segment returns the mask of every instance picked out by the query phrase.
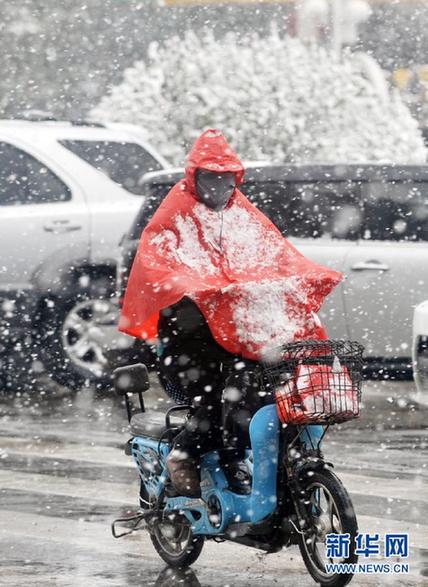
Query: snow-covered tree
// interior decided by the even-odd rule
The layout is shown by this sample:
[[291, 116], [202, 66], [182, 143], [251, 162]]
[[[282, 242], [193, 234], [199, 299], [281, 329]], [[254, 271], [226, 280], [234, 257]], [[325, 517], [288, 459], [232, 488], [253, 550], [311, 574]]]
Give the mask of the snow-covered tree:
[[367, 74], [367, 59], [357, 54], [345, 53], [340, 61], [323, 48], [307, 47], [297, 40], [281, 36], [274, 29], [267, 38], [255, 35], [241, 36], [231, 33], [218, 40], [208, 29], [198, 34], [192, 31], [169, 39], [163, 44], [151, 43], [146, 60], [138, 62], [125, 71], [123, 82], [112, 90], [90, 114], [97, 119], [138, 123], [147, 130], [148, 139], [173, 163], [181, 165], [189, 143], [207, 127], [219, 127], [245, 159], [264, 159], [289, 162], [366, 162], [370, 161], [385, 162], [416, 163], [426, 160], [426, 151], [416, 122], [397, 93], [389, 91]]

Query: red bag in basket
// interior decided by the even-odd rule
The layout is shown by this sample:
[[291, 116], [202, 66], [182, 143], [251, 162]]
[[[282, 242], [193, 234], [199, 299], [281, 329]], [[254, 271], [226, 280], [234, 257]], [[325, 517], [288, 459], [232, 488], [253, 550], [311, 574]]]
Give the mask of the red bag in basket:
[[358, 413], [358, 392], [351, 379], [346, 366], [341, 366], [339, 361], [334, 361], [333, 366], [327, 365], [299, 365], [296, 370], [295, 377], [286, 382], [282, 387], [276, 390], [276, 395], [279, 417], [282, 422], [298, 424], [322, 422], [334, 416], [341, 421], [355, 417]]

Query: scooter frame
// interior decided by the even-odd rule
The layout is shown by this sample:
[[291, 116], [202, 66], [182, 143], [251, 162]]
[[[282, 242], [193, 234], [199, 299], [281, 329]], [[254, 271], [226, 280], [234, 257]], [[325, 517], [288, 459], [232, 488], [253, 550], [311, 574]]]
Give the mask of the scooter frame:
[[[252, 418], [249, 431], [252, 449], [252, 464], [248, 462], [253, 474], [252, 488], [250, 493], [246, 495], [237, 494], [229, 489], [225, 475], [220, 466], [218, 451], [212, 451], [203, 456], [201, 462], [201, 498], [192, 498], [181, 496], [168, 497], [165, 493], [168, 476], [166, 469], [166, 459], [171, 448], [171, 427], [170, 418], [171, 412], [180, 409], [189, 409], [185, 406], [174, 406], [167, 414], [166, 419], [168, 440], [159, 440], [146, 436], [134, 436], [130, 442], [131, 454], [136, 464], [151, 503], [157, 503], [165, 494], [164, 514], [178, 512], [186, 517], [192, 527], [193, 534], [213, 537], [228, 534], [233, 536], [234, 532], [233, 526], [241, 527], [245, 524], [255, 525], [266, 519], [276, 510], [278, 502], [277, 487], [280, 432], [280, 425], [275, 404], [270, 404], [259, 409]], [[319, 439], [323, 432], [321, 426], [310, 426], [305, 429], [306, 435], [305, 444], [310, 445], [319, 444]]]

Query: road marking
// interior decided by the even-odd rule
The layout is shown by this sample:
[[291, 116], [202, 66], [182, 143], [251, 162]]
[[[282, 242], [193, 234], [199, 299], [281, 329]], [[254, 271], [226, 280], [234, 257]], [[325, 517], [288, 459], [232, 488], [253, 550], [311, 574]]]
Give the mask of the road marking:
[[[29, 541], [64, 544], [89, 552], [95, 556], [99, 553], [113, 555], [132, 556], [140, 557], [142, 565], [145, 560], [158, 563], [161, 569], [162, 564], [152, 545], [148, 533], [143, 531], [120, 540], [114, 540], [111, 535], [109, 525], [95, 522], [89, 522], [40, 516], [41, 515], [21, 513], [18, 517], [15, 511], [2, 510], [1, 514], [3, 523], [0, 532], [0, 539], [7, 544], [12, 537], [25, 538]], [[278, 553], [263, 557], [255, 550], [229, 542], [222, 544], [206, 542], [201, 556], [194, 568], [207, 568], [211, 574], [213, 561], [221, 561], [217, 571], [225, 576], [230, 569], [232, 579], [238, 573], [248, 573], [250, 569], [252, 578], [260, 576], [260, 584], [284, 584], [284, 573], [304, 573], [303, 577], [299, 577], [299, 584], [311, 585], [311, 579], [307, 577], [303, 562], [296, 546]], [[408, 585], [424, 585], [426, 578], [418, 577], [419, 567], [414, 563], [410, 568], [411, 581]], [[379, 586], [379, 577], [366, 576], [363, 584]], [[290, 577], [295, 585], [297, 577]]]
[[[73, 477], [61, 478], [49, 475], [11, 471], [0, 471], [0, 486], [6, 489], [38, 493], [43, 493], [47, 495], [57, 495], [90, 500], [97, 500], [102, 504], [111, 502], [123, 506], [137, 507], [138, 483], [137, 479], [132, 483], [113, 483], [102, 481], [89, 481]], [[400, 521], [389, 518], [359, 515], [358, 518], [360, 531], [371, 532], [379, 531], [386, 532], [410, 532], [412, 545], [418, 548], [425, 548], [428, 531], [428, 526], [422, 524]], [[347, 489], [353, 494], [353, 483], [347, 483]], [[364, 481], [364, 476], [353, 476], [358, 477], [357, 482]]]
[[63, 459], [73, 460], [80, 462], [111, 465], [128, 468], [132, 468], [134, 465], [131, 457], [125, 455], [123, 448], [112, 447], [108, 447], [98, 444], [94, 445], [80, 444], [56, 444], [45, 442], [39, 442], [11, 437], [0, 437], [0, 458], [6, 458], [9, 454], [14, 456], [31, 457], [60, 460]]
[[386, 533], [409, 533], [411, 547], [422, 549], [426, 549], [427, 545], [428, 526], [420, 524], [409, 523], [404, 521], [400, 521], [378, 517], [361, 515], [358, 515], [359, 532], [367, 532], [372, 534], [376, 532], [381, 534]]
[[73, 477], [64, 478], [47, 475], [31, 473], [24, 473], [16, 471], [0, 470], [0, 487], [6, 489], [42, 493], [49, 495], [58, 495], [91, 500], [98, 500], [103, 504], [108, 502], [131, 506], [135, 508], [138, 506], [138, 498], [139, 486], [136, 472], [135, 482], [126, 484], [122, 483], [112, 483], [98, 480], [95, 482]]
[[382, 497], [388, 499], [396, 499], [428, 503], [428, 493], [426, 487], [426, 481], [418, 476], [415, 480], [399, 479], [389, 479], [378, 477], [366, 476], [359, 474], [348, 473], [338, 471], [338, 475], [349, 492], [354, 494], [367, 495], [375, 497]]

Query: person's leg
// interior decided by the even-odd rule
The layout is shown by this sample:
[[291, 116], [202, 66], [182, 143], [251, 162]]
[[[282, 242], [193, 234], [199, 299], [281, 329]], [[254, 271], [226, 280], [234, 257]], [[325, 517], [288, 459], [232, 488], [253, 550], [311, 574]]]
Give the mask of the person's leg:
[[222, 443], [221, 428], [221, 404], [222, 386], [219, 388], [212, 383], [216, 373], [211, 373], [208, 371], [206, 375], [202, 374], [198, 382], [198, 387], [193, 394], [193, 385], [186, 388], [188, 392], [190, 388], [189, 398], [191, 399], [192, 413], [188, 419], [184, 428], [176, 437], [174, 443], [174, 448], [190, 455], [190, 457], [198, 459], [202, 454], [220, 447]]
[[174, 441], [174, 447], [168, 459], [168, 469], [174, 486], [181, 495], [200, 496], [199, 472], [197, 468], [201, 454], [219, 447], [222, 441], [221, 436], [221, 396], [223, 388], [221, 369], [221, 364], [213, 358], [208, 348], [201, 347], [197, 349], [187, 348], [186, 352], [174, 353], [167, 353], [163, 358], [166, 369], [162, 369], [163, 377], [169, 380], [177, 391], [179, 388], [182, 399], [186, 398], [192, 409], [192, 413], [184, 428], [177, 436]]
[[261, 391], [258, 376], [258, 364], [252, 361], [239, 359], [235, 363], [227, 379], [223, 396], [223, 409], [222, 413], [224, 448], [222, 452], [222, 466], [228, 479], [230, 488], [235, 492], [245, 494], [251, 492], [251, 477], [247, 466], [244, 462], [246, 451], [250, 446], [249, 428], [252, 417], [262, 406], [272, 402], [271, 398]]
[[240, 360], [236, 362], [230, 374], [227, 378], [223, 395], [223, 408], [222, 412], [223, 430], [223, 437], [225, 446], [230, 448], [236, 450], [242, 459], [245, 454], [245, 450], [250, 445], [249, 432], [249, 427], [252, 417], [259, 408], [266, 404], [265, 394], [260, 389], [257, 373], [257, 363], [247, 360]]
[[187, 397], [192, 408], [192, 414], [188, 420], [185, 429], [176, 437], [175, 445], [185, 450], [194, 456], [198, 456], [217, 447], [221, 441], [221, 398], [224, 385], [224, 378], [221, 371], [221, 363], [217, 358], [212, 356], [211, 349], [205, 345], [197, 350], [187, 349], [187, 353], [182, 353], [174, 358], [176, 378]]

